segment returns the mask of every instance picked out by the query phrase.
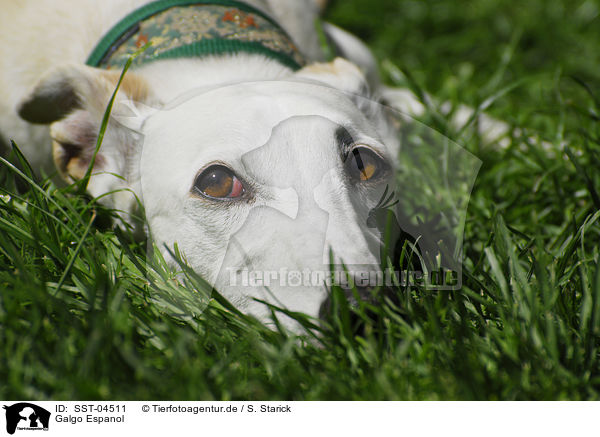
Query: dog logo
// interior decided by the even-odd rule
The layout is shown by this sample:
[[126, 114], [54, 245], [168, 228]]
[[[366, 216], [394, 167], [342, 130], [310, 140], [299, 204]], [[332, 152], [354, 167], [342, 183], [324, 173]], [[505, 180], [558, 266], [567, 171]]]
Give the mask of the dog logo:
[[14, 434], [16, 430], [48, 430], [51, 413], [45, 409], [34, 404], [28, 403], [18, 403], [11, 406], [2, 406], [6, 411], [6, 429], [9, 434]]

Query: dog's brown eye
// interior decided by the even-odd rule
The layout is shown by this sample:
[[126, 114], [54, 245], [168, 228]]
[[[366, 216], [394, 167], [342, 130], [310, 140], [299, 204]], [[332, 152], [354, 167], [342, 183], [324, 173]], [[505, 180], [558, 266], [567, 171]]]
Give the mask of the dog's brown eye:
[[197, 177], [195, 184], [195, 189], [206, 196], [212, 198], [220, 199], [241, 197], [244, 193], [244, 187], [240, 180], [226, 167], [220, 165], [216, 165], [208, 168]]
[[352, 178], [359, 181], [368, 181], [377, 178], [382, 172], [384, 165], [381, 158], [376, 154], [365, 147], [357, 147], [350, 152], [347, 163], [349, 173]]

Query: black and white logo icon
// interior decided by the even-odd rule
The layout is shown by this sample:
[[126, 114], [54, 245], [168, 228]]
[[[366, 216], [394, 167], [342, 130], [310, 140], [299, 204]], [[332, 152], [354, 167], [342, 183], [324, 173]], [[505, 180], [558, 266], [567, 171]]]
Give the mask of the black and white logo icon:
[[11, 406], [2, 406], [6, 411], [6, 429], [9, 434], [14, 434], [16, 430], [23, 431], [44, 430], [48, 430], [50, 417], [51, 413], [45, 409], [30, 403], [18, 403]]

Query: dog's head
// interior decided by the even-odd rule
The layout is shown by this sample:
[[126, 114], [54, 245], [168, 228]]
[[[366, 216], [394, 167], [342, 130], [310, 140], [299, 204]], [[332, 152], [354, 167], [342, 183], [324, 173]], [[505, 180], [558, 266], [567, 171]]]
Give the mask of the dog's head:
[[[188, 263], [241, 309], [265, 319], [269, 312], [256, 298], [316, 317], [327, 293], [322, 281], [334, 264], [337, 271], [359, 265], [362, 272], [380, 269], [381, 230], [369, 222], [370, 214], [393, 189], [397, 142], [377, 108], [364, 95], [366, 87], [362, 74], [351, 64], [340, 59], [331, 63], [311, 65], [284, 80], [231, 84], [188, 94], [157, 109], [151, 91], [136, 74], [126, 75], [107, 133], [95, 163], [88, 190], [96, 197], [115, 190], [122, 190], [105, 198], [113, 207], [130, 212], [135, 194], [142, 199], [152, 239], [161, 247], [173, 248], [176, 244]], [[105, 106], [118, 77], [110, 73], [79, 67], [57, 72], [45, 78], [21, 108], [21, 115], [30, 121], [51, 122], [56, 163], [61, 173], [72, 180], [83, 176], [92, 155]]]

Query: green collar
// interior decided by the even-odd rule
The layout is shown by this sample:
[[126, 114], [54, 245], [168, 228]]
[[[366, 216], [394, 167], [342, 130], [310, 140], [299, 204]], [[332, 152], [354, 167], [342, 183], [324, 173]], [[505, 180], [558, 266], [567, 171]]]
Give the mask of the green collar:
[[147, 44], [152, 43], [142, 54], [134, 59], [133, 65], [139, 65], [159, 59], [190, 58], [243, 52], [263, 55], [273, 59], [294, 70], [300, 69], [306, 62], [286, 32], [272, 19], [258, 10], [244, 3], [232, 0], [158, 0], [144, 6], [128, 15], [110, 30], [100, 41], [86, 62], [87, 65], [109, 69], [123, 67], [131, 54]]

